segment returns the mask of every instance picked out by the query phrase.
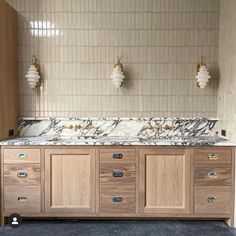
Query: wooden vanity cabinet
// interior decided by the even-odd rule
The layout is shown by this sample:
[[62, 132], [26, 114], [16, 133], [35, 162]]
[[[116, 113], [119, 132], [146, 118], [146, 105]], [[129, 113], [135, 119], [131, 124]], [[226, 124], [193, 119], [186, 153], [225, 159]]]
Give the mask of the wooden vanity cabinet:
[[190, 213], [190, 175], [191, 177], [190, 168], [191, 158], [189, 149], [179, 148], [162, 149], [154, 148], [140, 149], [140, 159], [139, 166], [140, 172], [139, 177], [140, 189], [139, 193], [140, 205], [140, 211], [144, 213]]
[[12, 213], [18, 213], [25, 217], [61, 217], [94, 218], [111, 218], [194, 219], [223, 219], [233, 226], [234, 210], [234, 148], [228, 147], [188, 147], [158, 146], [154, 147], [148, 146], [70, 146], [23, 147], [7, 146], [1, 148], [1, 176], [2, 180], [1, 195], [2, 216], [7, 217]]
[[41, 156], [40, 149], [22, 148], [17, 148], [15, 149], [4, 149], [2, 153], [3, 154], [2, 161], [2, 184], [3, 182], [2, 190], [3, 194], [2, 196], [4, 203], [2, 207], [4, 214], [8, 215], [13, 213], [17, 213], [22, 215], [29, 214], [41, 214], [41, 175], [42, 177], [41, 168]]
[[234, 157], [233, 159], [234, 151], [230, 148], [212, 147], [210, 148], [195, 148], [194, 153], [194, 213], [199, 214], [205, 214], [209, 213], [218, 214], [227, 214], [232, 216], [234, 209], [233, 203], [234, 199]]
[[95, 148], [80, 148], [78, 149], [46, 149], [45, 152], [45, 212], [48, 213], [52, 212], [57, 213], [70, 213], [77, 212], [79, 213], [84, 212], [88, 213], [91, 212], [95, 212]]

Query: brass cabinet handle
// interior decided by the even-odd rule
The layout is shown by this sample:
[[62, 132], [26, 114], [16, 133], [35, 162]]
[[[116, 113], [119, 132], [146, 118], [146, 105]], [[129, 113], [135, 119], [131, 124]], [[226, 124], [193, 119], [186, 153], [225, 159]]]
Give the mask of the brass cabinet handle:
[[27, 199], [27, 197], [18, 197], [18, 201], [26, 201]]
[[27, 154], [23, 153], [18, 153], [17, 156], [18, 159], [23, 160], [27, 159]]
[[114, 195], [113, 197], [112, 195], [112, 201], [115, 202], [122, 202], [123, 200], [123, 198], [122, 197], [118, 195]]
[[123, 175], [122, 171], [120, 169], [116, 169], [113, 173], [113, 177], [122, 177]]
[[216, 203], [217, 201], [217, 200], [216, 196], [211, 195], [210, 197], [209, 195], [207, 199], [208, 203]]
[[23, 170], [19, 170], [17, 174], [17, 177], [21, 178], [25, 178], [29, 175], [28, 174], [27, 172]]
[[212, 179], [219, 177], [218, 176], [217, 172], [216, 172], [212, 170], [213, 171], [208, 172], [208, 177]]
[[114, 159], [122, 159], [123, 158], [123, 154], [119, 153], [114, 153], [113, 156]]
[[219, 156], [219, 155], [215, 153], [212, 153], [208, 154], [208, 159], [211, 160], [218, 160]]

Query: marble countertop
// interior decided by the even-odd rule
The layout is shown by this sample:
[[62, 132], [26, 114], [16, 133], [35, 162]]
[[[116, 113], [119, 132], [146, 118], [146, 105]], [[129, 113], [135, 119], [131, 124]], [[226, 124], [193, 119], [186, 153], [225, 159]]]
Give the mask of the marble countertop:
[[216, 136], [201, 136], [189, 137], [179, 138], [181, 137], [168, 139], [167, 138], [161, 139], [144, 139], [136, 137], [122, 137], [114, 136], [100, 137], [96, 138], [91, 136], [78, 137], [78, 136], [73, 137], [73, 136], [69, 137], [47, 136], [35, 136], [33, 137], [20, 137], [0, 142], [0, 145], [3, 146], [13, 145], [26, 146], [30, 145], [34, 146], [55, 145], [66, 145], [70, 146], [75, 145], [132, 145], [169, 146], [236, 146], [236, 144], [224, 138]]

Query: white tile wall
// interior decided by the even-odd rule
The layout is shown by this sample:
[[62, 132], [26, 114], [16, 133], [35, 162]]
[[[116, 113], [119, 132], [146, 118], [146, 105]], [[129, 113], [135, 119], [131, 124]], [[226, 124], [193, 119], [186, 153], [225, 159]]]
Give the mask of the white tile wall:
[[220, 37], [219, 58], [220, 78], [218, 100], [218, 115], [221, 120], [220, 123], [220, 128], [225, 129], [228, 137], [232, 140], [236, 142], [236, 79], [236, 32], [235, 28], [236, 22], [236, 16], [235, 12], [236, 6], [236, 0], [225, 0], [221, 2], [220, 11], [221, 9], [220, 18]]
[[[218, 49], [219, 0], [76, 0], [6, 0], [18, 11], [19, 45], [19, 71], [21, 115], [41, 117], [54, 116], [60, 117], [77, 116], [87, 117], [108, 116], [167, 116], [171, 117], [178, 116], [190, 117], [195, 116], [216, 116], [218, 79], [217, 71]], [[41, 64], [44, 86], [39, 92], [32, 91], [27, 84], [24, 76], [29, 65], [32, 54], [36, 54]], [[201, 55], [205, 56], [208, 67], [209, 66], [212, 77], [210, 84], [205, 90], [197, 89], [194, 82], [195, 66]], [[116, 56], [120, 56], [124, 65], [126, 76], [125, 84], [122, 88], [117, 90], [113, 85], [110, 78]]]

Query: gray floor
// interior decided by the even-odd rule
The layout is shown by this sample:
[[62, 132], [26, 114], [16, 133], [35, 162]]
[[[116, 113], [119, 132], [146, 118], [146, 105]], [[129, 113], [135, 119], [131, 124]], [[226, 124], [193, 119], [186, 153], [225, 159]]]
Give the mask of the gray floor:
[[0, 229], [0, 235], [13, 236], [36, 236], [40, 235], [45, 236], [49, 235], [64, 236], [112, 236], [114, 235], [121, 236], [189, 236], [236, 236], [236, 229], [230, 228], [223, 222], [197, 221], [116, 221], [64, 221], [24, 221], [20, 227], [16, 228], [10, 228], [9, 226], [5, 226]]

